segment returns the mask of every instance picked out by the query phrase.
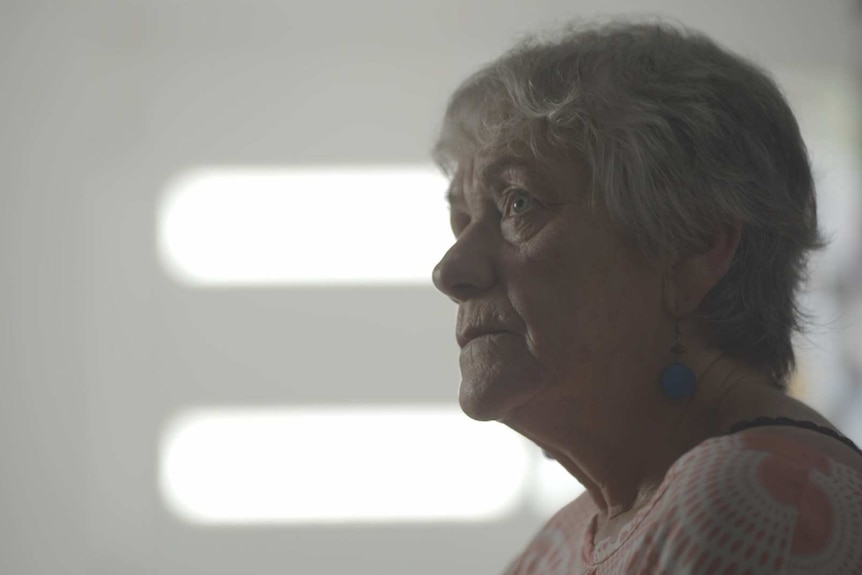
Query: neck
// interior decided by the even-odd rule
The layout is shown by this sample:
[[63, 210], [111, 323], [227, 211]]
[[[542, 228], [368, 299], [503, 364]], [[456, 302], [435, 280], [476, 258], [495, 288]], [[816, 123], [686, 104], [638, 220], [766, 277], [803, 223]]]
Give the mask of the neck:
[[607, 406], [600, 398], [587, 405], [552, 390], [540, 394], [513, 412], [504, 422], [539, 445], [585, 486], [605, 520], [636, 510], [650, 499], [661, 484], [668, 469], [678, 458], [704, 440], [727, 432], [734, 422], [755, 413], [767, 395], [780, 392], [771, 388], [765, 378], [736, 362], [713, 353], [691, 358], [687, 362], [697, 375], [697, 389], [694, 396], [686, 400], [673, 401], [662, 396], [656, 385], [640, 385], [648, 393], [620, 395], [606, 399]]

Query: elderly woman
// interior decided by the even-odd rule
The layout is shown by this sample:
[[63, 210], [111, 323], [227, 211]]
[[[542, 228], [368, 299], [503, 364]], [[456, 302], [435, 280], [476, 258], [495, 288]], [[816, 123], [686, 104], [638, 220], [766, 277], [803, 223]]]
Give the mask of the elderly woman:
[[586, 487], [586, 493], [557, 513], [509, 568], [509, 574], [862, 573], [862, 452], [824, 417], [785, 392], [795, 365], [792, 338], [803, 322], [797, 299], [809, 252], [821, 246], [811, 171], [795, 118], [774, 82], [761, 70], [700, 35], [665, 25], [617, 23], [567, 32], [552, 41], [528, 41], [468, 78], [451, 98], [435, 152], [450, 177], [451, 226], [457, 240], [433, 271], [435, 286], [458, 305], [457, 328], [461, 371], [460, 404], [470, 418], [501, 421], [537, 444]]

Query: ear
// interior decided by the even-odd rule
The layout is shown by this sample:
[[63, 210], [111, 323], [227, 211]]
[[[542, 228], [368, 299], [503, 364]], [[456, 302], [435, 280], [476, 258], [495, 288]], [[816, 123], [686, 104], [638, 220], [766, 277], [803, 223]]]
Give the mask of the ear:
[[704, 252], [687, 256], [677, 262], [667, 273], [663, 288], [664, 303], [669, 313], [678, 318], [686, 317], [695, 311], [707, 294], [727, 273], [737, 250], [741, 235], [741, 223], [721, 225], [712, 236], [710, 247]]

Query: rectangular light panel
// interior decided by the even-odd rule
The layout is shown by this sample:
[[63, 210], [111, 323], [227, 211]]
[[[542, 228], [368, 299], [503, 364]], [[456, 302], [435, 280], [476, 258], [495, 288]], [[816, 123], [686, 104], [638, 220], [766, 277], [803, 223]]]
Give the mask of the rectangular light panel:
[[476, 422], [465, 417], [457, 407], [365, 406], [352, 408], [242, 409], [191, 410], [180, 414], [168, 424], [161, 442], [159, 481], [163, 501], [174, 514], [191, 523], [203, 524], [476, 521], [492, 520], [508, 514], [524, 499], [534, 453], [527, 441], [502, 425]]
[[433, 267], [453, 242], [445, 198], [448, 182], [434, 167], [400, 167], [242, 168], [206, 168], [191, 170], [173, 179], [166, 188], [157, 216], [159, 258], [169, 274], [182, 283], [204, 287], [248, 285], [347, 284], [429, 284]]

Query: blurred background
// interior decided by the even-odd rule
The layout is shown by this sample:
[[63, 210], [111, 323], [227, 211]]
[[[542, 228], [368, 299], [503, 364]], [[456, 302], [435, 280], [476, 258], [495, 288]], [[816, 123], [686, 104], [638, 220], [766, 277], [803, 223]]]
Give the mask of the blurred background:
[[807, 303], [817, 322], [798, 344], [801, 367], [794, 392], [822, 411], [857, 442], [862, 442], [862, 162], [862, 6], [856, 1], [533, 0], [339, 1], [138, 0], [33, 2], [0, 1], [0, 295], [3, 344], [0, 348], [0, 574], [199, 575], [370, 572], [374, 574], [498, 573], [554, 511], [580, 488], [503, 425], [470, 423], [455, 407], [458, 377], [453, 305], [430, 286], [430, 268], [448, 244], [443, 182], [427, 157], [447, 97], [465, 75], [507, 48], [522, 34], [560, 25], [570, 18], [630, 13], [665, 15], [698, 29], [774, 72], [798, 115], [815, 166], [823, 225], [834, 243], [814, 261]]

